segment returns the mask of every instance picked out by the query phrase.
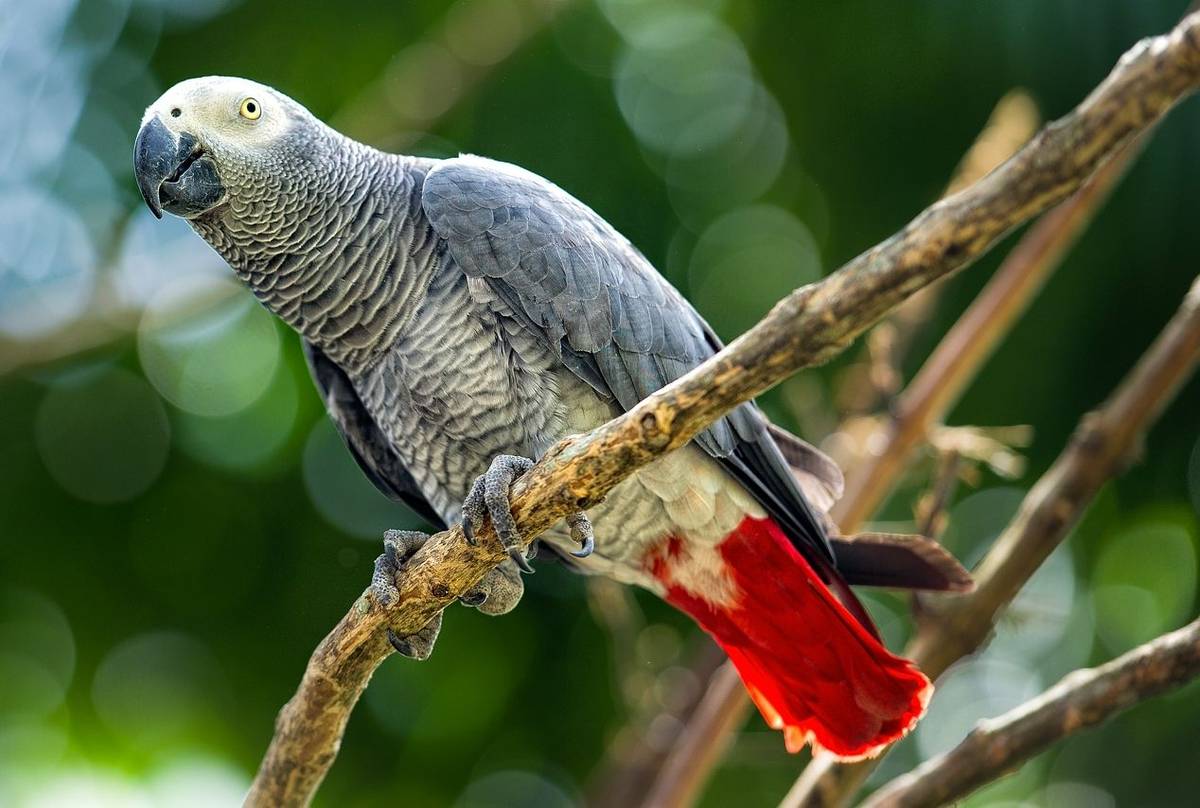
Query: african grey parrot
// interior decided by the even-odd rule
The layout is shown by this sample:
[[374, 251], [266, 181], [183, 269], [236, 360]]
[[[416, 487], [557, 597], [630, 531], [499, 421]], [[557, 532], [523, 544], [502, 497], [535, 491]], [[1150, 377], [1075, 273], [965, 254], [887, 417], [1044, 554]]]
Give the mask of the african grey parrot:
[[[354, 457], [374, 484], [440, 527], [461, 521], [469, 537], [486, 515], [510, 550], [517, 536], [507, 500], [510, 484], [558, 439], [596, 427], [697, 365], [722, 347], [710, 327], [633, 246], [592, 210], [547, 180], [512, 165], [472, 156], [438, 160], [381, 153], [331, 130], [289, 97], [260, 84], [238, 78], [212, 77], [183, 81], [148, 107], [135, 143], [136, 180], [149, 208], [185, 217], [266, 307], [299, 332], [323, 401]], [[795, 752], [808, 741], [846, 759], [869, 756], [908, 731], [924, 710], [932, 685], [910, 662], [888, 653], [847, 583], [953, 590], [970, 584], [966, 572], [932, 542], [874, 537], [842, 540], [823, 513], [842, 489], [839, 469], [816, 449], [770, 424], [755, 405], [735, 409], [688, 445], [638, 471], [591, 511], [546, 534], [542, 540], [577, 568], [648, 588], [693, 617], [728, 653], [763, 715]], [[514, 549], [512, 558], [461, 599], [487, 613], [506, 613], [521, 596], [526, 557]], [[388, 532], [372, 584], [385, 603], [424, 534]], [[400, 652], [420, 658], [431, 652], [437, 621], [418, 634], [393, 640]]]

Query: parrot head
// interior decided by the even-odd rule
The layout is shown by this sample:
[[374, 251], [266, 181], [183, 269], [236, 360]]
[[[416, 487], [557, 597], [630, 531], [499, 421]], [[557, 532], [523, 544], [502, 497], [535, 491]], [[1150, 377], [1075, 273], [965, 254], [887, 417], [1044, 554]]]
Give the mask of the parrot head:
[[185, 80], [170, 88], [146, 110], [134, 145], [134, 168], [139, 189], [148, 207], [158, 219], [165, 212], [192, 220], [228, 203], [250, 205], [279, 192], [300, 169], [299, 163], [319, 161], [319, 137], [313, 136], [321, 127], [304, 107], [270, 87], [244, 79], [216, 76]]

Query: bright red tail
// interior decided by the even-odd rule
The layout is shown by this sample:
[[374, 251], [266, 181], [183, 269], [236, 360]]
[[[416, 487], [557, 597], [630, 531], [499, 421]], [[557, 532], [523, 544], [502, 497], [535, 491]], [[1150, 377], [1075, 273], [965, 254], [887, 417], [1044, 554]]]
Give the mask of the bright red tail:
[[686, 544], [674, 538], [650, 559], [650, 570], [667, 588], [667, 600], [693, 617], [726, 651], [767, 723], [783, 731], [789, 752], [798, 752], [808, 740], [844, 759], [870, 757], [906, 734], [923, 713], [933, 687], [927, 678], [908, 661], [890, 653], [832, 594], [807, 562], [772, 520], [746, 518], [718, 547], [735, 590], [728, 604], [715, 603], [679, 583], [676, 565], [688, 563]]

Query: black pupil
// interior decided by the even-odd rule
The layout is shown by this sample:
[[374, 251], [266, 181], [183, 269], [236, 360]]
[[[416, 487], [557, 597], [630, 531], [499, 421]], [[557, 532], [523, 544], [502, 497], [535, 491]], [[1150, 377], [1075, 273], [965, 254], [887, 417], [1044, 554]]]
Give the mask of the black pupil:
[[248, 114], [254, 114], [256, 110], [256, 106], [253, 102], [249, 102], [246, 107]]
[[173, 108], [170, 113], [172, 117], [180, 117], [182, 111], [178, 108]]

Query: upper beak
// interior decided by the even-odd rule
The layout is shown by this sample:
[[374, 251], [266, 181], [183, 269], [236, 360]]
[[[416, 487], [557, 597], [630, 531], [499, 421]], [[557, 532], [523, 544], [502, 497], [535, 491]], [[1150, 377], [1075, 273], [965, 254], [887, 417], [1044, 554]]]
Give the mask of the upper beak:
[[142, 197], [156, 218], [162, 219], [161, 187], [166, 180], [192, 152], [196, 144], [195, 139], [187, 135], [175, 136], [156, 114], [142, 126], [137, 136], [134, 147], [134, 171]]
[[199, 215], [222, 201], [225, 191], [214, 163], [207, 155], [196, 137], [186, 132], [175, 133], [168, 128], [158, 115], [154, 115], [141, 126], [134, 144], [134, 170], [140, 192], [147, 205], [155, 216], [161, 220], [164, 208], [173, 214], [186, 217]]

